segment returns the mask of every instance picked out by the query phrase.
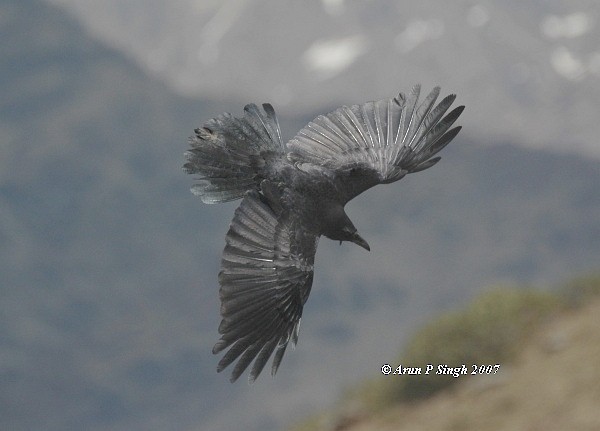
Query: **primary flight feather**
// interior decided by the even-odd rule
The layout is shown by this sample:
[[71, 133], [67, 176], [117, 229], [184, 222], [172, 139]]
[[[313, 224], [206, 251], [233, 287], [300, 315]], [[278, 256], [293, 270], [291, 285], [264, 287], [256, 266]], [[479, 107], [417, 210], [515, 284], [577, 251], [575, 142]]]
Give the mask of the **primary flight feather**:
[[251, 103], [245, 107], [243, 117], [237, 118], [227, 113], [210, 120], [191, 137], [184, 170], [199, 177], [191, 190], [206, 203], [218, 203], [242, 198], [227, 233], [219, 277], [222, 321], [219, 326], [220, 339], [212, 349], [215, 354], [226, 351], [218, 365], [219, 372], [235, 362], [231, 377], [232, 383], [252, 364], [248, 380], [255, 380], [272, 355], [271, 373], [275, 375], [289, 342], [296, 344], [303, 307], [312, 287], [314, 258], [319, 238], [323, 235], [333, 240], [350, 241], [368, 250], [370, 246], [359, 234], [344, 210], [345, 203], [375, 185], [397, 181], [407, 174], [421, 171], [435, 165], [441, 157], [433, 157], [456, 136], [461, 127], [451, 128], [464, 109], [462, 105], [447, 113], [456, 96], [449, 95], [436, 104], [440, 90], [437, 86], [419, 103], [420, 86], [416, 85], [406, 97], [402, 92], [397, 97], [341, 108], [315, 119], [284, 145], [275, 112], [271, 104], [262, 104], [263, 110]]

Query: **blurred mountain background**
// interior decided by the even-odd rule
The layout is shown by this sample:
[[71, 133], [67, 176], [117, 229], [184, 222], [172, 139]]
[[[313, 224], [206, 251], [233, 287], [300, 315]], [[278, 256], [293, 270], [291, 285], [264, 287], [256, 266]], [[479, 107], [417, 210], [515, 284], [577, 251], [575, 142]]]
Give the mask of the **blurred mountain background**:
[[127, 0], [52, 0], [81, 20], [92, 35], [125, 53], [149, 73], [164, 80], [169, 86], [184, 95], [274, 102], [285, 115], [302, 114], [345, 103], [384, 98], [419, 81], [426, 87], [437, 85], [460, 95], [459, 100], [471, 108], [463, 120], [465, 127], [482, 141], [488, 142], [490, 137], [511, 139], [528, 146], [572, 150], [600, 157], [597, 141], [597, 102], [600, 98], [600, 5], [594, 0], [477, 1], [463, 0], [449, 4], [439, 0], [408, 1], [386, 0], [313, 0], [305, 2], [262, 0]]
[[[192, 2], [3, 0], [0, 4], [1, 95], [0, 104], [0, 275], [0, 428], [15, 430], [161, 430], [280, 429], [335, 401], [342, 390], [394, 359], [412, 329], [440, 311], [460, 306], [485, 286], [497, 282], [554, 283], [584, 271], [597, 269], [600, 255], [600, 153], [598, 149], [598, 67], [599, 7], [593, 2], [461, 2], [447, 12], [442, 2], [331, 1], [298, 3], [266, 1]], [[416, 82], [457, 93], [459, 102], [467, 105], [461, 135], [442, 153], [443, 161], [432, 170], [408, 177], [394, 186], [376, 188], [348, 205], [348, 213], [374, 251], [322, 240], [317, 256], [314, 288], [305, 310], [298, 350], [288, 352], [275, 380], [265, 374], [253, 385], [231, 384], [215, 371], [217, 359], [210, 354], [219, 321], [217, 274], [225, 235], [236, 203], [208, 207], [188, 193], [192, 180], [181, 172], [187, 136], [205, 120], [227, 110], [238, 115], [246, 102], [273, 101], [278, 112], [287, 139], [316, 115], [343, 104], [358, 103], [408, 90]]]

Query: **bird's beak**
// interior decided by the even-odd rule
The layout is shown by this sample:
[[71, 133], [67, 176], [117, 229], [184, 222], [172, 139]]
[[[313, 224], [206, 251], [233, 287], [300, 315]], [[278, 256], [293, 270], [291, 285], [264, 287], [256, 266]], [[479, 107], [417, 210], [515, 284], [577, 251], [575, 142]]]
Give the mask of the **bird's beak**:
[[354, 237], [351, 241], [356, 244], [360, 246], [368, 251], [370, 251], [370, 247], [368, 243], [357, 233], [356, 234], [355, 232]]

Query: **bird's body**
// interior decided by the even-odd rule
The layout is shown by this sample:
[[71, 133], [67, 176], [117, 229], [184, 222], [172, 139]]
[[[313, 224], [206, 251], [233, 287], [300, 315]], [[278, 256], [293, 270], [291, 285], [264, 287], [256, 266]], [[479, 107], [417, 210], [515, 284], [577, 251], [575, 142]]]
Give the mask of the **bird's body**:
[[264, 113], [254, 105], [246, 105], [243, 119], [224, 114], [206, 123], [190, 140], [191, 148], [186, 154], [188, 161], [184, 166], [186, 172], [200, 175], [192, 191], [208, 204], [244, 198], [235, 213], [228, 233], [219, 277], [222, 321], [218, 329], [222, 336], [213, 349], [214, 354], [229, 349], [219, 363], [218, 372], [237, 360], [232, 376], [232, 382], [254, 361], [249, 380], [255, 380], [273, 352], [272, 375], [276, 372], [289, 341], [296, 343], [302, 310], [312, 287], [314, 257], [318, 241], [322, 235], [334, 240], [354, 242], [369, 251], [369, 245], [361, 236], [343, 209], [347, 202], [364, 191], [378, 184], [395, 182], [407, 174], [427, 169], [440, 159], [433, 156], [455, 137], [461, 127], [448, 130], [464, 109], [460, 106], [444, 116], [455, 96], [448, 96], [434, 107], [439, 91], [437, 87], [418, 105], [420, 86], [415, 86], [408, 97], [402, 94], [395, 98], [341, 108], [315, 119], [284, 146], [273, 107], [263, 104]]
[[[280, 184], [279, 195], [274, 196], [268, 193], [262, 193], [270, 206], [280, 205], [294, 217], [300, 221], [305, 231], [317, 236], [325, 235], [331, 239], [340, 239], [335, 231], [345, 226], [338, 222], [343, 218], [346, 201], [343, 193], [344, 187], [343, 178], [335, 176], [331, 169], [312, 165], [306, 166], [296, 166], [287, 160], [284, 155], [281, 168], [275, 176], [266, 181], [271, 185]], [[262, 183], [261, 189], [265, 188], [266, 183]]]

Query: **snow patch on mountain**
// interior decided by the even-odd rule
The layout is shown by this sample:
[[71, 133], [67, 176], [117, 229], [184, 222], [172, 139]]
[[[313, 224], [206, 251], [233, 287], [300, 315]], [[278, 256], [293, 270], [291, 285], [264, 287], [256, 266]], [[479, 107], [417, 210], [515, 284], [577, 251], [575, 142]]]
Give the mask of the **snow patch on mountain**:
[[564, 16], [550, 15], [545, 17], [542, 22], [541, 27], [542, 34], [550, 39], [568, 38], [567, 39], [579, 37], [591, 31], [593, 27], [593, 20], [589, 15], [583, 12], [576, 12]]
[[439, 19], [430, 19], [428, 20], [416, 20], [412, 21], [407, 25], [406, 29], [397, 36], [395, 40], [396, 46], [404, 53], [408, 53], [427, 40], [432, 40], [440, 38], [445, 33], [445, 26], [443, 21]]
[[355, 35], [350, 37], [328, 40], [317, 40], [306, 50], [303, 56], [305, 66], [308, 72], [318, 74], [318, 78], [321, 80], [329, 79], [345, 70], [363, 54], [365, 53], [368, 45], [366, 37], [362, 35]]

